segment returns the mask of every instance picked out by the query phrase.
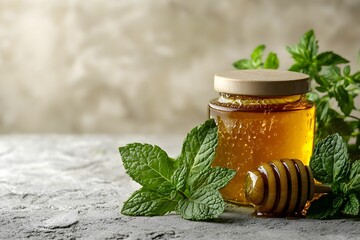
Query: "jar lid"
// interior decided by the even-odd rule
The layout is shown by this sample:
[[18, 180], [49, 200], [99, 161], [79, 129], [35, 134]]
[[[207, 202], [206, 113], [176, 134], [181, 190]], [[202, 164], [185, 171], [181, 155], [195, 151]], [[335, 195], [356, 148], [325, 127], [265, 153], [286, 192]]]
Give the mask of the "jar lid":
[[263, 69], [258, 69], [254, 70], [237, 70], [224, 72], [215, 74], [214, 79], [214, 89], [219, 92], [231, 94], [260, 96], [284, 96], [302, 94], [309, 92], [310, 86], [310, 79], [308, 75], [301, 73], [287, 71]]

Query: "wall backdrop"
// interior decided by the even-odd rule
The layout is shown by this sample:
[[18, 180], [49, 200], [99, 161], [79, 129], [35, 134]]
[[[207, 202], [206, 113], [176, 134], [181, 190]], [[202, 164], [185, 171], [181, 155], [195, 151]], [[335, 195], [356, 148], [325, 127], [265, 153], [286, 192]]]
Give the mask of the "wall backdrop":
[[359, 69], [356, 59], [360, 46], [360, 0], [280, 0], [276, 1], [260, 0], [196, 0], [85, 0], [0, 0], [0, 133], [184, 133], [207, 118], [207, 102], [218, 95], [213, 90], [213, 76], [216, 72], [232, 69], [232, 62], [243, 57], [247, 57], [255, 46], [265, 42], [268, 51], [278, 52], [281, 62], [281, 69], [287, 69], [292, 61], [283, 47], [297, 43], [301, 35], [311, 28], [315, 30], [322, 51], [333, 50], [351, 61], [353, 68]]

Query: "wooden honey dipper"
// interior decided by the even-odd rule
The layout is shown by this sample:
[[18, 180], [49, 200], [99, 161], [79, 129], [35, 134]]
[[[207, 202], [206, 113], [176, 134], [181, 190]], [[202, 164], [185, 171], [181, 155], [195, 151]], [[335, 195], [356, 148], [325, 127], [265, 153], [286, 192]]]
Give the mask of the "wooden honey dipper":
[[312, 199], [315, 193], [326, 193], [331, 192], [330, 186], [324, 185], [315, 185], [313, 175], [311, 169], [303, 164], [300, 160], [294, 159], [281, 159], [260, 165], [256, 170], [248, 172], [245, 178], [245, 195], [248, 201], [253, 204], [258, 213], [269, 213], [282, 216], [282, 215], [287, 216], [301, 213], [307, 201]]

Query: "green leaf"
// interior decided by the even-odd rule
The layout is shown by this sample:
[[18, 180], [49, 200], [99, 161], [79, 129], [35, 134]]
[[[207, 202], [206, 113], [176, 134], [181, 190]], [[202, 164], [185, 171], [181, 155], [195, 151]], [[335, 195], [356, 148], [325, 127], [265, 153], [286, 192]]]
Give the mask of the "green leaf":
[[253, 69], [257, 68], [253, 65], [251, 60], [247, 59], [243, 59], [239, 60], [234, 63], [233, 64], [234, 67], [241, 70], [246, 69]]
[[320, 141], [316, 146], [313, 154], [310, 161], [310, 167], [313, 172], [315, 178], [319, 181], [325, 183], [329, 183], [342, 181], [347, 179], [349, 173], [350, 163], [348, 158], [348, 154], [346, 144], [339, 134], [334, 134]]
[[339, 67], [332, 65], [333, 66], [323, 67], [320, 73], [322, 78], [326, 80], [324, 81], [330, 82], [334, 82], [338, 81], [342, 78], [341, 75], [341, 71]]
[[332, 86], [332, 85], [327, 78], [324, 77], [320, 75], [314, 79], [321, 89], [323, 89], [322, 92], [325, 92], [330, 90]]
[[342, 196], [336, 196], [334, 200], [333, 201], [333, 208], [339, 209], [342, 205], [344, 201], [344, 200]]
[[335, 91], [335, 97], [341, 110], [345, 115], [346, 116], [348, 116], [354, 108], [354, 101], [352, 95], [350, 95], [348, 91], [345, 89], [343, 84], [340, 84], [336, 86]]
[[343, 72], [344, 76], [348, 77], [349, 76], [350, 76], [351, 71], [351, 67], [348, 65], [344, 67]]
[[277, 56], [278, 55], [272, 52], [270, 52], [267, 57], [264, 64], [264, 68], [267, 69], [277, 69], [279, 66], [279, 60]]
[[325, 148], [327, 152], [324, 154], [323, 163], [327, 172], [329, 173], [333, 172], [333, 182], [340, 182], [346, 180], [348, 176], [350, 168], [350, 162], [348, 158], [348, 155], [346, 143], [339, 134], [331, 135], [327, 142], [325, 138], [325, 142], [328, 144]]
[[120, 147], [119, 151], [121, 155], [124, 166], [129, 176], [134, 180], [139, 183], [143, 186], [149, 189], [157, 190], [161, 189], [162, 192], [168, 192], [173, 188], [170, 179], [175, 169], [174, 166], [174, 161], [169, 158], [165, 151], [163, 151], [160, 147], [147, 144], [133, 143], [127, 145], [124, 147]]
[[300, 48], [306, 50], [305, 55], [309, 54], [309, 58], [316, 56], [318, 50], [318, 46], [316, 38], [313, 30], [310, 30], [307, 32], [301, 37], [299, 45]]
[[342, 116], [340, 114], [329, 108], [327, 114], [328, 115], [325, 115], [324, 119], [320, 120], [318, 114], [317, 115], [317, 122], [318, 126], [321, 130], [320, 132], [318, 129], [316, 136], [318, 139], [322, 139], [330, 135], [337, 133], [343, 137], [346, 141], [348, 141], [353, 131], [353, 128], [351, 122], [344, 121]]
[[353, 179], [357, 176], [360, 175], [360, 160], [356, 160], [356, 162], [355, 160], [351, 166], [350, 173], [350, 174], [349, 178], [352, 179]]
[[179, 164], [182, 165], [184, 164], [188, 166], [190, 174], [202, 171], [210, 166], [213, 160], [215, 155], [215, 151], [217, 144], [218, 140], [217, 135], [217, 127], [214, 119], [208, 119], [205, 123], [198, 126], [191, 130], [191, 132], [187, 135], [185, 140], [183, 144], [181, 153], [178, 159]]
[[325, 93], [329, 90], [325, 87], [323, 86], [318, 86], [315, 88], [318, 92]]
[[251, 55], [251, 58], [253, 62], [256, 65], [254, 66], [259, 66], [261, 64], [263, 55], [265, 49], [265, 45], [260, 45], [256, 47], [253, 51]]
[[333, 195], [340, 195], [344, 192], [342, 191], [344, 188], [344, 186], [341, 186], [343, 185], [337, 182], [333, 182], [331, 185], [331, 191]]
[[182, 192], [184, 191], [186, 186], [188, 174], [188, 169], [187, 165], [182, 165], [178, 168], [177, 168], [171, 178], [172, 185], [175, 186], [176, 190], [178, 190]]
[[[285, 49], [290, 53], [292, 57], [295, 61], [294, 65], [289, 69], [291, 71], [290, 69], [299, 69], [299, 70], [304, 68], [309, 65], [308, 64], [307, 62], [306, 64], [306, 60], [302, 54], [303, 51], [297, 46], [289, 46]], [[296, 66], [296, 67], [293, 66], [297, 65]], [[297, 70], [292, 70], [295, 71]]]
[[339, 201], [338, 197], [335, 196], [331, 194], [326, 194], [328, 195], [322, 195], [319, 199], [312, 201], [310, 206], [307, 212], [307, 218], [316, 219], [327, 219], [334, 216], [338, 213], [340, 212]]
[[331, 51], [329, 51], [321, 53], [316, 57], [319, 65], [322, 66], [326, 66], [339, 64], [348, 63], [349, 61], [337, 54]]
[[319, 68], [317, 65], [316, 55], [318, 50], [317, 42], [313, 30], [310, 30], [301, 37], [300, 41], [297, 45], [288, 47], [286, 49], [291, 55], [295, 62], [290, 68], [289, 70], [292, 71], [302, 72], [310, 75], [311, 77], [316, 79]]
[[201, 188], [194, 192], [189, 198], [180, 200], [177, 209], [180, 214], [184, 219], [195, 220], [203, 220], [215, 218], [219, 216], [224, 210], [224, 202], [219, 192], [218, 191], [208, 187], [204, 187], [206, 188]]
[[136, 216], [156, 216], [163, 215], [167, 213], [175, 210], [177, 203], [177, 201], [172, 200], [163, 195], [145, 188], [141, 188], [141, 189], [133, 193], [131, 197], [126, 201], [125, 201], [121, 211], [121, 213], [125, 215]]
[[[317, 52], [318, 48], [317, 42], [313, 30], [311, 30], [307, 32], [302, 36], [298, 45], [287, 47], [287, 50], [295, 61], [295, 63], [290, 69], [295, 69], [301, 70], [306, 73], [310, 72], [309, 71], [309, 67], [316, 57]], [[293, 66], [296, 65], [297, 67]]]
[[236, 171], [225, 168], [217, 167], [213, 168], [209, 168], [197, 173], [192, 176], [189, 180], [190, 189], [193, 191], [207, 186], [208, 187], [216, 190], [225, 187], [228, 182], [235, 176], [236, 172]]
[[308, 72], [303, 70], [307, 68], [307, 65], [300, 63], [296, 63], [292, 65], [289, 69], [289, 71], [300, 72], [306, 73]]
[[359, 199], [358, 199], [356, 194], [353, 193], [349, 195], [349, 198], [346, 203], [344, 207], [342, 212], [347, 215], [352, 215], [356, 216], [359, 215]]
[[351, 166], [349, 180], [350, 178], [350, 180], [347, 187], [349, 193], [350, 192], [360, 192], [360, 160], [356, 160]]
[[320, 121], [325, 119], [326, 115], [327, 116], [330, 105], [329, 104], [329, 99], [325, 98], [322, 98], [320, 102], [318, 103], [317, 108], [317, 114], [319, 117], [319, 119]]
[[272, 52], [269, 53], [264, 63], [263, 61], [262, 61], [264, 53], [265, 47], [266, 49], [265, 45], [258, 45], [253, 51], [251, 55], [250, 59], [241, 59], [232, 64], [234, 65], [233, 66], [238, 69], [257, 69], [261, 68], [270, 69], [277, 69], [279, 66], [279, 60], [276, 54]]
[[360, 71], [356, 72], [356, 73], [352, 75], [352, 79], [356, 82], [358, 82], [356, 83], [360, 82]]
[[319, 94], [315, 92], [310, 92], [306, 94], [307, 99], [310, 101], [315, 103], [318, 102], [318, 101], [320, 98]]

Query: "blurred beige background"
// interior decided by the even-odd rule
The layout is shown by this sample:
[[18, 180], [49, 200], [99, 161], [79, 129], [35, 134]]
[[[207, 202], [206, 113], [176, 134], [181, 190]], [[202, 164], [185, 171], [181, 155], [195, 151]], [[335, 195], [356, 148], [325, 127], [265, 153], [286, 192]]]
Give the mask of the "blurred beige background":
[[296, 43], [304, 32], [313, 28], [319, 40], [321, 51], [333, 50], [351, 61], [353, 68], [359, 69], [356, 59], [360, 46], [360, 0], [280, 0], [276, 1], [262, 0], [235, 0], [230, 1], [202, 0], [110, 0], [43, 0], [0, 0], [0, 133], [184, 133], [207, 118], [207, 102], [218, 95], [213, 90], [213, 76], [215, 72], [232, 69], [231, 63], [240, 58], [247, 57], [256, 45], [266, 43], [268, 51], [278, 52], [281, 62], [281, 70], [290, 67], [291, 59], [283, 47]]

